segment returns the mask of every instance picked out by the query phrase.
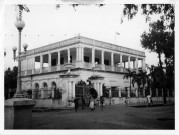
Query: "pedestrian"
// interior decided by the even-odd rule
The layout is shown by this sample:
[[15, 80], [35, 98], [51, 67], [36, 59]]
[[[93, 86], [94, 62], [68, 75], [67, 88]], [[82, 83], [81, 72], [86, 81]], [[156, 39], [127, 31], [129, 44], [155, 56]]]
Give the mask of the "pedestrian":
[[124, 100], [125, 106], [128, 106], [128, 98], [126, 96], [125, 102]]
[[85, 101], [82, 95], [81, 99], [82, 107], [82, 111], [85, 107]]
[[148, 95], [147, 97], [148, 107], [150, 107], [151, 103], [151, 95]]
[[151, 95], [151, 104], [153, 107], [153, 102], [152, 97]]
[[77, 113], [78, 105], [78, 99], [76, 98], [74, 100], [75, 106], [75, 110]]
[[95, 108], [94, 107], [94, 99], [91, 95], [90, 100], [90, 106], [89, 107], [91, 110], [92, 112]]
[[100, 96], [100, 106], [103, 111], [103, 106], [104, 100], [103, 96]]

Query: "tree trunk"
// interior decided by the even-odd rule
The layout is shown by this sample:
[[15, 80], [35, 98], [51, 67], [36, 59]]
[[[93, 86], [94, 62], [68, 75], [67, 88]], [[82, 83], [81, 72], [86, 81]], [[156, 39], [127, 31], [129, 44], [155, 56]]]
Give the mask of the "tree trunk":
[[131, 76], [130, 78], [130, 92], [131, 90]]
[[162, 77], [161, 81], [163, 90], [163, 101], [165, 105], [167, 103], [166, 98], [166, 90], [164, 85], [164, 81], [165, 77], [164, 77], [162, 63], [161, 59], [161, 55], [162, 54], [158, 53], [159, 57], [158, 55], [159, 59], [159, 61], [160, 71], [162, 76], [161, 79]]

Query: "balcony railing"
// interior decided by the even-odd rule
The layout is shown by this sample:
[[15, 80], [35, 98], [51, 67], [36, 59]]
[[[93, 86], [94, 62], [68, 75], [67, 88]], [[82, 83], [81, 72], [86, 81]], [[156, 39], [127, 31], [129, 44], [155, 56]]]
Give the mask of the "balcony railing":
[[[127, 72], [126, 68], [122, 67], [118, 67], [114, 66], [104, 65], [91, 63], [79, 61], [76, 62], [71, 64], [75, 65], [74, 66], [74, 68], [79, 68], [92, 69], [93, 67], [97, 67], [102, 70], [104, 71], [119, 72], [127, 73]], [[23, 76], [27, 75], [36, 74], [51, 72], [59, 71], [68, 70], [63, 66], [65, 65], [56, 65], [58, 66], [44, 67], [41, 69], [40, 68], [32, 70], [22, 71], [21, 74]], [[134, 71], [136, 71], [136, 69], [131, 69]]]
[[105, 65], [105, 71], [112, 71], [112, 66]]
[[42, 72], [44, 73], [48, 72], [49, 67], [48, 69], [48, 67], [44, 67], [43, 69], [42, 67]]
[[52, 66], [51, 68], [51, 72], [57, 71], [57, 66]]
[[24, 76], [25, 75], [25, 71], [21, 71], [21, 76]]
[[27, 75], [31, 75], [32, 74], [32, 70], [27, 70]]
[[39, 74], [40, 72], [40, 68], [38, 69], [34, 69], [34, 74]]

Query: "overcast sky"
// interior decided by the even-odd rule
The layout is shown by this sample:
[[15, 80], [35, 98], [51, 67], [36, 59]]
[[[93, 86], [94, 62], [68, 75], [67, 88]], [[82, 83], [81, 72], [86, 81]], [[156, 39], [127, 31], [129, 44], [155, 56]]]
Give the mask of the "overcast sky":
[[[121, 34], [116, 36], [116, 44], [122, 46], [142, 51], [145, 51], [146, 57], [146, 63], [150, 65], [157, 65], [158, 59], [156, 53], [149, 53], [149, 51], [142, 48], [140, 41], [140, 37], [144, 30], [148, 30], [148, 23], [145, 22], [145, 18], [143, 15], [139, 14], [133, 19], [129, 21], [126, 18], [121, 25], [121, 20], [123, 5], [117, 4], [108, 4], [102, 7], [99, 7], [94, 5], [84, 6], [80, 6], [76, 7], [76, 11], [72, 6], [67, 5], [63, 5], [57, 10], [55, 4], [28, 4], [26, 5], [30, 10], [30, 12], [23, 11], [23, 19], [25, 22], [25, 26], [22, 32], [22, 46], [25, 42], [29, 45], [28, 50], [47, 45], [50, 43], [57, 42], [69, 38], [73, 37], [80, 33], [80, 35], [115, 44], [115, 33], [117, 32]], [[14, 24], [16, 20], [17, 11], [16, 10], [15, 5], [6, 5], [4, 9], [3, 24], [5, 33], [3, 34], [4, 40], [4, 48], [7, 53], [5, 60], [5, 68], [10, 67], [17, 66], [17, 62], [13, 62], [13, 57], [12, 46], [18, 46], [18, 32]]]

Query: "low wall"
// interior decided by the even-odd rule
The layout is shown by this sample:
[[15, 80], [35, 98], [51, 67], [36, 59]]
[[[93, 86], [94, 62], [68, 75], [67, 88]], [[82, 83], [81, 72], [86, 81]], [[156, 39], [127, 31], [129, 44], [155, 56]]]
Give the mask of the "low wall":
[[[61, 99], [33, 99], [35, 102], [35, 106], [33, 107], [40, 108], [53, 108], [70, 107], [74, 107], [74, 103], [70, 103], [66, 101], [62, 101]], [[111, 101], [111, 104], [125, 104], [125, 99], [127, 98], [123, 97], [120, 98], [118, 97], [114, 98], [104, 98], [104, 105], [109, 105]], [[132, 98], [128, 98], [128, 103], [131, 104], [147, 104], [147, 98], [145, 97], [146, 98], [141, 97], [135, 98], [137, 97], [130, 97]], [[153, 103], [163, 103], [163, 97], [153, 97], [152, 99]], [[174, 103], [174, 97], [167, 97], [167, 103]], [[97, 104], [99, 103], [97, 102], [96, 102]]]
[[[125, 99], [127, 98], [123, 97], [117, 97], [115, 98], [111, 98], [111, 99], [109, 98], [105, 98], [104, 104], [107, 105], [109, 105], [111, 101], [111, 104], [125, 104]], [[139, 98], [135, 97], [131, 97], [129, 98], [128, 99], [128, 103], [131, 104], [143, 104], [147, 103], [147, 98], [145, 97], [137, 97]], [[154, 103], [163, 103], [163, 97], [152, 97], [153, 104]], [[167, 97], [166, 99], [168, 104], [170, 101], [170, 103], [174, 103], [174, 97]]]
[[62, 102], [62, 100], [58, 99], [33, 99], [35, 102], [35, 106], [33, 107], [40, 108], [58, 108], [66, 106], [66, 103]]

